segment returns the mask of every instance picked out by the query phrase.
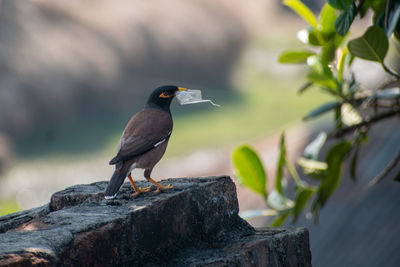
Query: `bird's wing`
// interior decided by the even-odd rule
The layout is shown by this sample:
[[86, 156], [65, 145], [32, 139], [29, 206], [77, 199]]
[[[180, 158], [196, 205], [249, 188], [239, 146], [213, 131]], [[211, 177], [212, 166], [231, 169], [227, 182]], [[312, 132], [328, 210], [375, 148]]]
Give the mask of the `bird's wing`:
[[148, 151], [157, 147], [161, 144], [165, 142], [169, 139], [171, 132], [163, 138], [152, 138], [141, 136], [133, 136], [126, 138], [121, 138], [120, 148], [117, 154], [110, 162], [111, 165], [140, 155]]
[[166, 112], [154, 109], [146, 109], [134, 115], [128, 123], [120, 140], [117, 154], [110, 162], [110, 164], [115, 164], [118, 162], [124, 161], [142, 154], [150, 150], [155, 148], [168, 140], [172, 130], [172, 118], [170, 114]]

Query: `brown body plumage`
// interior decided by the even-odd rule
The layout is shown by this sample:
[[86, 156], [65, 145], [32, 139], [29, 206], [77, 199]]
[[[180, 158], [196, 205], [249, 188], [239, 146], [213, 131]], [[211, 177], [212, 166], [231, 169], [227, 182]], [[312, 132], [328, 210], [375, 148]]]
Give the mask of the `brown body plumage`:
[[147, 180], [156, 185], [157, 189], [155, 192], [159, 192], [173, 187], [169, 186], [165, 187], [152, 180], [150, 176], [154, 166], [157, 164], [164, 154], [172, 131], [173, 125], [172, 117], [169, 108], [175, 93], [186, 89], [174, 86], [164, 86], [156, 89], [150, 96], [146, 106], [143, 110], [132, 117], [125, 128], [120, 140], [117, 154], [110, 162], [110, 164], [115, 164], [116, 168], [105, 193], [106, 198], [114, 198], [127, 175], [135, 191], [135, 197], [141, 193], [149, 191], [151, 187], [144, 189], [138, 188], [134, 183], [130, 174], [134, 168], [145, 169], [144, 175]]

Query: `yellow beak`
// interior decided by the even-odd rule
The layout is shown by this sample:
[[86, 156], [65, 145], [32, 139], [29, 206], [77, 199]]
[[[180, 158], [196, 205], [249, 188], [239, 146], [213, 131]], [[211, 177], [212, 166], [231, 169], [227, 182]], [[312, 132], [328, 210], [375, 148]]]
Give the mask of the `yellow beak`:
[[178, 91], [185, 91], [188, 89], [183, 87], [178, 87]]

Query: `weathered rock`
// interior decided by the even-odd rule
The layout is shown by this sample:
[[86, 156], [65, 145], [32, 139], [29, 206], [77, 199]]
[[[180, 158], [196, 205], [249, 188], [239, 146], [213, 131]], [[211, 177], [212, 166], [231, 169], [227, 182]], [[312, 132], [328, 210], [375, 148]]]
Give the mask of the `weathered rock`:
[[269, 228], [265, 229], [259, 229], [255, 234], [231, 240], [224, 245], [217, 248], [201, 249], [191, 249], [182, 252], [180, 257], [178, 257], [171, 262], [171, 266], [205, 266], [209, 267], [234, 266], [255, 266], [259, 267], [276, 266], [311, 266], [311, 255], [308, 246], [308, 231], [304, 228]]
[[[74, 186], [54, 194], [49, 204], [39, 208], [5, 216], [0, 219], [0, 266], [13, 265], [17, 266], [34, 265], [129, 266], [310, 266], [311, 258], [308, 241], [308, 232], [304, 229], [271, 229], [256, 231], [238, 216], [238, 205], [234, 183], [227, 176], [218, 177], [183, 179], [169, 179], [161, 183], [174, 185], [174, 189], [158, 195], [146, 193], [135, 199], [131, 196], [132, 190], [128, 182], [122, 187], [116, 199], [105, 201], [103, 192], [107, 184], [106, 182]], [[139, 181], [138, 186], [146, 186], [145, 181]]]

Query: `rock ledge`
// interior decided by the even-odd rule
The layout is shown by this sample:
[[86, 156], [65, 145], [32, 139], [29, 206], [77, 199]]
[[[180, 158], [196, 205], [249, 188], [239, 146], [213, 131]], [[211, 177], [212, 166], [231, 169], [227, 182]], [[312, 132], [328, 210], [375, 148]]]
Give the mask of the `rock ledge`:
[[[147, 192], [135, 199], [131, 197], [132, 191], [129, 183], [124, 184], [115, 200], [105, 200], [103, 193], [108, 182], [100, 182], [87, 185], [79, 185], [70, 187], [53, 195], [49, 204], [41, 207], [0, 217], [0, 266], [29, 266], [33, 265], [48, 266], [60, 265], [95, 266], [311, 266], [311, 254], [309, 249], [308, 232], [305, 228], [269, 228], [256, 231], [238, 216], [238, 205], [235, 185], [228, 176], [218, 177], [174, 179], [163, 180], [161, 184], [172, 184], [175, 188], [157, 196]], [[143, 187], [148, 184], [144, 181], [139, 181], [138, 185]]]

